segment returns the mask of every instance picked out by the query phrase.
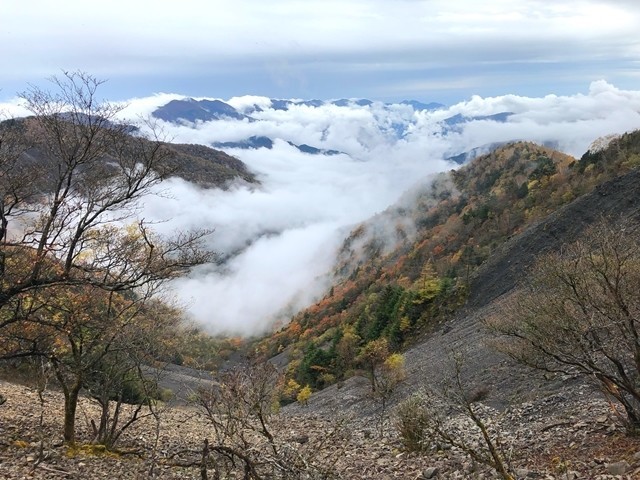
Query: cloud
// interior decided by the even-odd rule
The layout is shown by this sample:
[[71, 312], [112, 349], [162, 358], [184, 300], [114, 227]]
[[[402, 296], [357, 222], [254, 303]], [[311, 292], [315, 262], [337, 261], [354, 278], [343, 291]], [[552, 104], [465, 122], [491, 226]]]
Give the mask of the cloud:
[[451, 107], [450, 112], [462, 113], [469, 116], [489, 115], [501, 112], [514, 112], [508, 122], [496, 124], [492, 122], [482, 121], [472, 122], [465, 127], [458, 139], [463, 149], [470, 149], [475, 145], [521, 139], [553, 144], [560, 150], [578, 157], [582, 155], [595, 138], [613, 133], [619, 133], [640, 128], [640, 92], [621, 90], [604, 81], [591, 82], [589, 93], [566, 96], [549, 95], [539, 98], [530, 98], [511, 95], [488, 98], [474, 97], [470, 100]]
[[0, 102], [0, 120], [7, 118], [19, 117], [28, 116], [30, 113], [23, 105], [20, 99], [16, 98], [12, 98], [5, 102]]
[[[549, 87], [570, 64], [573, 72], [581, 72], [577, 82], [605, 74], [623, 78], [639, 56], [636, 27], [640, 20], [640, 3], [581, 0], [558, 2], [527, 0], [522, 2], [419, 0], [412, 1], [312, 0], [307, 1], [281, 0], [275, 2], [218, 0], [189, 0], [178, 7], [166, 2], [115, 0], [94, 6], [89, 12], [80, 0], [41, 0], [36, 8], [25, 2], [13, 2], [3, 7], [3, 18], [10, 19], [0, 33], [0, 43], [12, 46], [4, 52], [6, 68], [0, 72], [0, 84], [8, 94], [30, 82], [37, 82], [62, 68], [83, 69], [103, 78], [111, 78], [114, 91], [126, 92], [126, 96], [170, 89], [190, 93], [196, 89], [209, 95], [238, 95], [249, 92], [272, 95], [333, 97], [349, 95], [358, 86], [360, 96], [384, 91], [384, 85], [420, 82], [428, 79], [448, 92], [447, 81], [456, 87], [457, 98], [472, 93], [488, 94], [490, 83], [474, 86], [483, 90], [459, 92], [462, 80], [483, 69], [487, 77], [501, 78], [511, 86], [523, 89], [541, 83]], [[520, 82], [508, 65], [523, 65], [531, 83]], [[442, 90], [424, 82], [423, 89], [413, 92], [425, 97]], [[604, 71], [598, 71], [603, 61], [611, 63]]]
[[319, 223], [299, 228], [290, 228], [280, 234], [260, 238], [245, 253], [234, 258], [223, 269], [209, 271], [202, 275], [197, 273], [190, 278], [178, 281], [175, 285], [193, 315], [213, 332], [232, 334], [260, 334], [269, 329], [276, 320], [287, 319], [301, 308], [312, 303], [327, 286], [326, 268], [331, 262], [337, 247], [335, 231], [336, 225]]
[[227, 191], [199, 189], [179, 179], [172, 179], [162, 185], [165, 196], [146, 198], [143, 210], [145, 219], [157, 222], [155, 228], [162, 234], [194, 228], [215, 228], [209, 240], [209, 247], [228, 259], [223, 265], [204, 268], [174, 285], [178, 296], [196, 318], [212, 332], [251, 334], [263, 333], [277, 321], [287, 320], [293, 313], [306, 306], [325, 291], [337, 249], [352, 226], [382, 210], [392, 203], [421, 176], [445, 168], [448, 164], [442, 160], [426, 161], [423, 157], [393, 156], [390, 149], [367, 161], [357, 160], [346, 155], [326, 156], [305, 155], [283, 141], [276, 141], [273, 150], [236, 152], [251, 168], [260, 174], [262, 186], [252, 189], [240, 186]]

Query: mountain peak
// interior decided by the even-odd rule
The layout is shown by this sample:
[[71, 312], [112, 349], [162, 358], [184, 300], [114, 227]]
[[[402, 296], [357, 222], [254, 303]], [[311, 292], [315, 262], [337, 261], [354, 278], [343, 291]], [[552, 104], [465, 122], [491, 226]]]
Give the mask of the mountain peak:
[[617, 139], [621, 136], [618, 134], [610, 134], [598, 138], [591, 143], [588, 149], [588, 152], [593, 153], [597, 153], [607, 148], [612, 141]]
[[205, 122], [213, 120], [218, 120], [226, 118], [238, 120], [241, 120], [247, 117], [239, 113], [235, 108], [228, 104], [219, 100], [198, 100], [190, 98], [172, 100], [167, 104], [156, 109], [152, 114], [155, 118], [174, 123], [184, 121], [194, 123], [198, 121]]

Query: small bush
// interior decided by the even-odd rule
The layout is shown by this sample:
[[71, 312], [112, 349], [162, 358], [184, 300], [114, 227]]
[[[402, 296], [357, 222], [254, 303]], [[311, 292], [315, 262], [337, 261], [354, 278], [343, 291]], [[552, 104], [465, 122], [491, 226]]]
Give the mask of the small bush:
[[397, 421], [396, 426], [405, 450], [409, 452], [421, 452], [427, 450], [430, 444], [430, 440], [427, 428], [429, 422], [426, 409], [424, 407], [424, 399], [423, 395], [416, 393], [400, 404], [397, 410]]
[[301, 404], [305, 406], [308, 405], [308, 401], [311, 395], [312, 391], [310, 386], [308, 384], [304, 387], [298, 392], [297, 397], [297, 401]]

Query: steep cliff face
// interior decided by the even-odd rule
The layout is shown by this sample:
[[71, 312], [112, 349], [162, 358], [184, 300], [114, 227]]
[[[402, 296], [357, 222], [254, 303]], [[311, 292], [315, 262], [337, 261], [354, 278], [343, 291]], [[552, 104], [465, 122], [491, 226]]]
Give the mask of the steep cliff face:
[[471, 308], [482, 307], [489, 304], [496, 298], [512, 289], [526, 273], [526, 269], [539, 254], [558, 249], [564, 244], [577, 240], [586, 228], [601, 217], [618, 218], [631, 218], [638, 217], [640, 213], [640, 171], [633, 170], [625, 174], [597, 186], [593, 191], [578, 198], [574, 201], [554, 212], [534, 226], [506, 242], [492, 254], [472, 278], [470, 288], [470, 293], [467, 305]]

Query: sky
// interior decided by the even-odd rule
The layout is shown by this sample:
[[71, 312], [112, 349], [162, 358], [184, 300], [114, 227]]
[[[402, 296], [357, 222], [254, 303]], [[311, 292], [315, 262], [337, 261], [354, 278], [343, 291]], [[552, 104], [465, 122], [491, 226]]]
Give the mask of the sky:
[[585, 92], [590, 82], [603, 79], [621, 88], [633, 89], [640, 78], [640, 1], [627, 0], [401, 0], [185, 0], [179, 2], [140, 0], [114, 0], [90, 4], [79, 0], [4, 1], [0, 13], [0, 47], [4, 64], [0, 70], [0, 100], [8, 100], [17, 92], [63, 70], [83, 70], [108, 81], [103, 93], [112, 101], [164, 92], [221, 98], [257, 94], [275, 98], [367, 98], [386, 101], [412, 99], [453, 104], [476, 95], [485, 97], [508, 93], [531, 96]]

